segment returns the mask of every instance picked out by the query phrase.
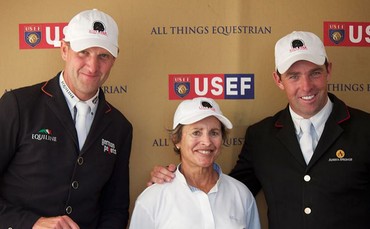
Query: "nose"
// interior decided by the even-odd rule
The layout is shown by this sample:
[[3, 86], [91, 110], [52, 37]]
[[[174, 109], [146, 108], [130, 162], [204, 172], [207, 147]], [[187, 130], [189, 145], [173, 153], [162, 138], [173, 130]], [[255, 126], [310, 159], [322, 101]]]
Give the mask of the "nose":
[[88, 68], [91, 73], [95, 73], [99, 67], [99, 62], [97, 57], [92, 55], [93, 56], [90, 56], [87, 62], [87, 64]]
[[301, 86], [304, 91], [310, 91], [312, 87], [312, 81], [310, 77], [308, 76], [304, 76], [303, 78], [302, 76]]
[[210, 146], [212, 142], [211, 141], [211, 137], [207, 134], [206, 134], [202, 136], [202, 144], [206, 146]]

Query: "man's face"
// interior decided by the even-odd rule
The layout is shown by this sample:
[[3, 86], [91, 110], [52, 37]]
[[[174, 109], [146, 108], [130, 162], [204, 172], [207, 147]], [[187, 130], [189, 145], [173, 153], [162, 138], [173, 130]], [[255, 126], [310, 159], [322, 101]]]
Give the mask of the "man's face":
[[327, 101], [327, 82], [329, 81], [331, 72], [331, 63], [329, 63], [327, 69], [325, 65], [320, 66], [308, 61], [298, 61], [291, 66], [280, 78], [276, 72], [273, 73], [274, 80], [276, 84], [280, 89], [285, 91], [290, 105], [293, 111], [305, 118], [310, 118], [319, 112], [325, 105]]
[[109, 52], [103, 48], [97, 47], [93, 47], [77, 52], [73, 51], [70, 47], [68, 43], [62, 41], [62, 45], [61, 50], [62, 57], [65, 62], [65, 67], [63, 75], [65, 81], [68, 86], [77, 97], [82, 100], [87, 100], [93, 97], [97, 92], [100, 86], [105, 82], [109, 75], [111, 69], [115, 61], [114, 56]]

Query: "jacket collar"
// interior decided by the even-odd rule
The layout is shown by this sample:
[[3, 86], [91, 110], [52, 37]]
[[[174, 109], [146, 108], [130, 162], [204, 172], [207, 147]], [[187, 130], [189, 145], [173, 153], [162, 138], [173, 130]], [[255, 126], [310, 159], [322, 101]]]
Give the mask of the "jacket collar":
[[[65, 115], [70, 113], [67, 103], [59, 83], [60, 72], [55, 77], [44, 83], [41, 88], [41, 91], [49, 98], [46, 103], [50, 108], [53, 113], [57, 116], [61, 123], [67, 131], [67, 133], [74, 139], [77, 149], [78, 147], [77, 132], [76, 132], [73, 120], [71, 115]], [[105, 126], [109, 125], [112, 120], [112, 116], [108, 115], [113, 109], [111, 105], [105, 100], [105, 96], [102, 90], [99, 88], [99, 102], [93, 122], [85, 143], [84, 147], [82, 149], [82, 153], [94, 142], [99, 135], [99, 133], [103, 131]], [[93, 131], [93, 135], [89, 134]]]
[[[65, 99], [61, 88], [60, 87], [59, 83], [59, 79], [61, 72], [59, 72], [56, 76], [48, 81], [47, 80], [41, 88], [41, 89], [43, 93], [51, 98], [55, 99], [57, 103], [62, 104], [60, 103], [65, 103]], [[105, 111], [103, 112], [105, 113], [109, 113], [112, 109], [105, 99], [105, 95], [101, 89], [99, 89], [99, 103], [103, 105], [104, 106], [98, 106]]]
[[280, 141], [296, 159], [300, 164], [308, 169], [326, 152], [331, 145], [340, 135], [343, 131], [342, 127], [338, 124], [348, 121], [350, 119], [350, 115], [349, 110], [345, 103], [332, 94], [328, 93], [329, 98], [333, 103], [333, 109], [327, 121], [326, 121], [323, 133], [318, 143], [313, 156], [307, 167], [303, 158], [297, 138], [295, 132], [294, 126], [289, 110], [289, 106], [277, 114], [275, 118], [276, 119], [275, 126], [278, 130], [276, 136]]
[[[334, 94], [328, 93], [329, 98], [333, 103], [333, 109], [328, 119], [332, 119], [335, 123], [339, 124], [346, 121], [350, 119], [350, 114], [348, 108], [345, 103], [335, 96]], [[289, 110], [289, 105], [287, 105], [285, 109], [280, 114], [277, 119], [275, 123], [275, 127], [277, 128], [281, 128], [288, 125], [288, 126], [292, 123], [292, 119]]]

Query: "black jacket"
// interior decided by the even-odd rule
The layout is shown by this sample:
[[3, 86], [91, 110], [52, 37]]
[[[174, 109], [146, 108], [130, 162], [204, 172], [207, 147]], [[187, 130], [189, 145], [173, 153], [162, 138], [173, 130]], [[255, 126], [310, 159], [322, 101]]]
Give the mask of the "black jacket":
[[370, 114], [348, 107], [340, 100], [330, 93], [329, 99], [334, 103], [333, 110], [325, 125], [324, 130], [310, 162], [306, 165], [296, 136], [293, 122], [288, 107], [275, 115], [249, 127], [246, 132], [245, 142], [236, 165], [230, 175], [246, 184], [255, 195], [262, 188], [266, 198], [268, 209], [269, 228], [274, 229], [345, 229], [351, 228], [362, 229], [370, 229]]
[[76, 130], [67, 104], [60, 87], [59, 74], [51, 80], [40, 84], [11, 91], [4, 94], [0, 101], [0, 228], [31, 228], [38, 218], [42, 216], [51, 216], [68, 215], [82, 228], [90, 229], [95, 228], [125, 228], [128, 220], [129, 198], [129, 160], [132, 137], [132, 125], [122, 114], [105, 100], [103, 92], [99, 92], [99, 104], [90, 131], [83, 148], [79, 150]]

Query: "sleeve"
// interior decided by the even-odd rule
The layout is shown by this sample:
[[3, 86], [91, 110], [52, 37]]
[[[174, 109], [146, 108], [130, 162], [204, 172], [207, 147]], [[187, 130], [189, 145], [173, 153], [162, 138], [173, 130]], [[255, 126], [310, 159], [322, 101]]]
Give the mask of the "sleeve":
[[249, 199], [251, 199], [249, 211], [246, 212], [250, 213], [246, 216], [247, 218], [247, 228], [250, 229], [259, 229], [261, 228], [259, 216], [258, 210], [255, 199], [254, 199], [252, 195], [251, 195]]
[[254, 144], [258, 144], [258, 139], [253, 139], [253, 132], [251, 127], [249, 127], [246, 132], [245, 136], [245, 140], [241, 151], [238, 157], [236, 164], [232, 170], [229, 175], [233, 177], [246, 185], [255, 196], [261, 189], [261, 185], [257, 178], [255, 174], [253, 163], [253, 156]]
[[114, 170], [110, 179], [103, 189], [102, 195], [100, 199], [100, 203], [102, 207], [102, 210], [99, 222], [98, 228], [115, 228], [119, 229], [126, 228], [128, 224], [129, 214], [130, 195], [129, 194], [129, 161], [131, 149], [132, 139], [132, 125], [128, 122], [123, 126], [121, 128], [125, 134], [122, 134], [122, 140], [121, 149], [116, 162]]
[[16, 153], [19, 143], [20, 145], [19, 138], [20, 115], [17, 99], [13, 92], [6, 92], [0, 100], [0, 175], [0, 228], [31, 228], [40, 216], [39, 216], [32, 212], [27, 211], [20, 206], [14, 206], [5, 199], [3, 195], [6, 191], [6, 187], [4, 184], [3, 178], [5, 173]]
[[151, 216], [147, 209], [141, 204], [139, 198], [136, 202], [134, 210], [131, 218], [130, 225], [129, 229], [144, 229], [142, 228], [149, 229], [154, 229], [155, 227], [154, 219]]
[[0, 140], [1, 144], [0, 151], [0, 172], [1, 178], [4, 173], [15, 153], [17, 146], [17, 140], [19, 125], [19, 114], [17, 106], [17, 102], [14, 96], [9, 92], [4, 94], [0, 101]]

